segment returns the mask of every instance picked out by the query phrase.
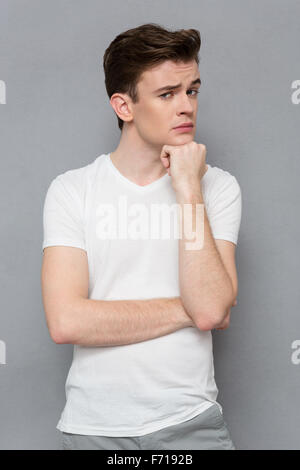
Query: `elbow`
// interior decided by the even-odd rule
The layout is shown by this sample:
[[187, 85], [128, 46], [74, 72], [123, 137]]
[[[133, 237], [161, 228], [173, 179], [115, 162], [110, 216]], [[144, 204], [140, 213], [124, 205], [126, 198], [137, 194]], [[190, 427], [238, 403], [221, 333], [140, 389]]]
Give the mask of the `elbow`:
[[233, 303], [233, 289], [228, 294], [228, 298], [222, 300], [224, 301], [221, 305], [213, 303], [210, 305], [208, 305], [200, 311], [196, 309], [194, 303], [192, 306], [190, 302], [183, 301], [183, 304], [187, 313], [193, 320], [197, 328], [202, 331], [207, 331], [211, 330], [215, 328], [223, 321], [226, 316], [228, 311], [231, 307]]
[[212, 314], [213, 310], [211, 308], [209, 312], [207, 312], [201, 311], [201, 312], [186, 305], [186, 303], [182, 303], [188, 316], [193, 320], [195, 327], [199, 329], [201, 331], [208, 331], [214, 328], [216, 326], [214, 325], [218, 323], [218, 315], [214, 315]]
[[55, 344], [65, 344], [64, 338], [60, 335], [57, 333], [50, 332], [50, 336], [52, 340]]
[[49, 325], [48, 326], [50, 336], [53, 342], [57, 344], [73, 344], [73, 340], [70, 333], [70, 328], [68, 328], [64, 321], [61, 314], [60, 316], [59, 316], [60, 320], [60, 321], [56, 320], [56, 322]]
[[187, 314], [191, 317], [194, 322], [195, 326], [201, 331], [208, 331], [214, 328], [218, 321], [219, 316], [217, 315], [213, 315], [211, 310], [208, 312], [191, 311], [191, 309], [186, 310]]
[[227, 315], [228, 309], [229, 308], [227, 305], [224, 307], [214, 308], [210, 309], [210, 311], [198, 313], [195, 317], [196, 319], [195, 323], [198, 329], [202, 331], [208, 331], [214, 329], [219, 326], [219, 324], [223, 322], [223, 321]]
[[215, 328], [220, 322], [215, 321], [211, 316], [206, 316], [202, 314], [201, 316], [197, 317], [197, 319], [195, 323], [197, 328], [201, 331], [209, 331]]
[[77, 298], [68, 302], [64, 302], [60, 307], [59, 311], [56, 311], [52, 316], [52, 326], [50, 322], [49, 328], [50, 334], [53, 341], [57, 344], [78, 344], [79, 338], [78, 332], [80, 331], [78, 324], [79, 323], [74, 320], [78, 317], [77, 313], [82, 309], [82, 303], [79, 304], [79, 298]]
[[214, 329], [215, 326], [209, 321], [204, 321], [202, 320], [196, 323], [196, 327], [201, 331], [209, 331], [213, 329]]
[[52, 341], [57, 344], [68, 344], [70, 341], [68, 337], [67, 339], [67, 336], [64, 331], [56, 326], [55, 328], [53, 327], [50, 329], [49, 330]]

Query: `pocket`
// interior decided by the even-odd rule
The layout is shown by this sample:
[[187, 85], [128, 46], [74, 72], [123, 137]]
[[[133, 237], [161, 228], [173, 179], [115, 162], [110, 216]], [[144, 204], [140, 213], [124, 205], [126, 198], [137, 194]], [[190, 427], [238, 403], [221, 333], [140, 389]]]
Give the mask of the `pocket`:
[[224, 421], [224, 426], [222, 429], [218, 430], [218, 440], [220, 444], [224, 450], [236, 450], [229, 433], [225, 422]]
[[223, 415], [219, 408], [218, 404], [214, 404], [205, 412], [205, 417], [203, 416], [205, 423], [210, 425], [214, 428], [218, 428], [216, 429], [223, 428], [226, 424]]
[[222, 413], [221, 412], [218, 406], [217, 407], [216, 411], [215, 409], [216, 414], [218, 417], [218, 421], [217, 438], [220, 444], [224, 450], [236, 450], [227, 427], [227, 424]]
[[217, 404], [213, 404], [208, 410], [210, 412], [207, 417], [207, 421], [211, 427], [214, 431], [215, 436], [220, 446], [224, 450], [235, 450], [235, 447], [231, 439], [227, 426], [227, 424], [224, 418], [223, 414], [220, 410], [219, 406]]

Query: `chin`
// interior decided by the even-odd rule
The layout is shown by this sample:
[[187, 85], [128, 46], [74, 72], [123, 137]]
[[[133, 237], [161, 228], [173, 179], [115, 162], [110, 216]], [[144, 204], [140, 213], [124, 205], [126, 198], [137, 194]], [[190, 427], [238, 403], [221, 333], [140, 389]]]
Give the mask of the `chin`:
[[183, 134], [178, 134], [175, 138], [176, 142], [181, 141], [179, 142], [186, 143], [190, 142], [194, 140], [194, 135], [193, 135], [189, 133], [181, 133]]

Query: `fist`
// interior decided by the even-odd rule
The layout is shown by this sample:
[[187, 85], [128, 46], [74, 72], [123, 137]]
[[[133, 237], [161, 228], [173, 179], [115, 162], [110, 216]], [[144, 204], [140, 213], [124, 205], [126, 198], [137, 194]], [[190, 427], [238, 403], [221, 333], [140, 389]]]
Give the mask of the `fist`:
[[[230, 323], [230, 317], [231, 311], [230, 307], [227, 311], [227, 314], [222, 323], [219, 324], [217, 328], [214, 329], [220, 330], [228, 328], [228, 327]], [[237, 301], [236, 298], [233, 302], [232, 307], [237, 305]]]
[[160, 158], [170, 177], [172, 177], [172, 184], [175, 190], [176, 191], [187, 190], [195, 185], [199, 187], [199, 184], [203, 176], [207, 170], [206, 159], [206, 146], [194, 141], [178, 146], [163, 145]]

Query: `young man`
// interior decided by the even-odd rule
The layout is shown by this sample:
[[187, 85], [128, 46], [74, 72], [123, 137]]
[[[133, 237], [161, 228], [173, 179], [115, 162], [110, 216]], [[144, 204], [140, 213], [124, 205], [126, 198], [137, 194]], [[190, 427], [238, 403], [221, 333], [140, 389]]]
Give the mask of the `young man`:
[[[218, 392], [214, 377], [211, 329], [228, 328], [231, 307], [236, 303], [238, 285], [235, 261], [235, 253], [241, 217], [241, 190], [235, 177], [226, 171], [206, 163], [206, 147], [194, 140], [198, 107], [197, 98], [201, 82], [198, 66], [198, 54], [201, 42], [199, 32], [193, 29], [171, 32], [155, 24], [146, 24], [123, 33], [116, 37], [105, 52], [104, 65], [106, 88], [121, 131], [119, 146], [113, 152], [100, 155], [89, 165], [60, 174], [52, 181], [45, 198], [42, 279], [43, 300], [50, 336], [57, 344], [74, 343], [74, 354], [66, 385], [67, 402], [57, 427], [62, 433], [64, 449], [234, 449], [220, 405], [216, 400]], [[181, 231], [181, 237], [165, 233], [166, 223], [170, 227], [172, 215], [175, 227]], [[194, 235], [192, 240], [187, 226]], [[175, 205], [176, 211], [168, 212]]]

